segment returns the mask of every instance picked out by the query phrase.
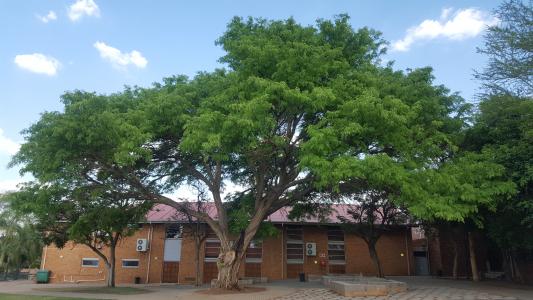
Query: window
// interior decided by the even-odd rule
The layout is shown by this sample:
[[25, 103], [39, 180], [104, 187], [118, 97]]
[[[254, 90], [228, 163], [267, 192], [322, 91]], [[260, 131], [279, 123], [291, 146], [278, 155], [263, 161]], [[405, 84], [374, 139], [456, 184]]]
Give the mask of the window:
[[260, 241], [252, 241], [246, 253], [246, 262], [261, 262], [262, 260], [262, 242]]
[[328, 259], [331, 264], [345, 264], [345, 252], [344, 237], [344, 233], [341, 228], [335, 227], [329, 227], [328, 230]]
[[304, 252], [303, 233], [302, 226], [290, 225], [286, 229], [287, 235], [286, 249], [287, 263], [290, 264], [303, 264], [304, 256]]
[[166, 238], [169, 239], [176, 239], [181, 238], [182, 234], [182, 225], [178, 224], [168, 224], [166, 228]]
[[99, 263], [99, 259], [97, 258], [82, 258], [82, 267], [98, 267]]
[[213, 240], [206, 240], [205, 245], [205, 260], [208, 261], [213, 261], [217, 259], [220, 253], [220, 242], [221, 241], [212, 239]]
[[212, 230], [211, 228], [207, 228], [206, 236], [205, 249], [205, 256], [204, 260], [209, 262], [210, 261], [212, 262], [217, 260], [218, 257], [220, 253], [220, 241], [216, 235]]
[[302, 226], [289, 225], [288, 227], [287, 225], [287, 239], [290, 240], [303, 241], [303, 231]]
[[137, 259], [122, 259], [122, 267], [125, 268], [138, 268], [139, 266], [139, 260]]

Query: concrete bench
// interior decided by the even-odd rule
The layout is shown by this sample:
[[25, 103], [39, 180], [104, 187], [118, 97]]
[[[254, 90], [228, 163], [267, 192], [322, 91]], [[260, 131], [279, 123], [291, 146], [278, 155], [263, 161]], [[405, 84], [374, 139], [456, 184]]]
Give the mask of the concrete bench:
[[[254, 283], [253, 279], [239, 279], [238, 282], [239, 287], [243, 287], [251, 285], [255, 284]], [[215, 287], [217, 282], [217, 279], [212, 279], [211, 283], [211, 287]]]
[[407, 283], [375, 277], [347, 276], [340, 275], [338, 276], [324, 276], [322, 282], [329, 288], [335, 292], [343, 296], [348, 297], [377, 296], [384, 296], [407, 291]]

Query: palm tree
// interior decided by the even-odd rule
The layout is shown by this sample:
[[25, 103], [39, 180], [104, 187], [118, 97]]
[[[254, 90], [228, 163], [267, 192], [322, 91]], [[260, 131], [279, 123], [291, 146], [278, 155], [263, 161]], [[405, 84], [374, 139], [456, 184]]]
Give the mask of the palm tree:
[[15, 276], [18, 277], [19, 272], [22, 268], [35, 266], [40, 259], [42, 246], [42, 242], [39, 234], [31, 223], [29, 223], [29, 218], [19, 216], [10, 210], [6, 202], [0, 196], [0, 269], [4, 274], [4, 280], [6, 280], [10, 270], [15, 272]]

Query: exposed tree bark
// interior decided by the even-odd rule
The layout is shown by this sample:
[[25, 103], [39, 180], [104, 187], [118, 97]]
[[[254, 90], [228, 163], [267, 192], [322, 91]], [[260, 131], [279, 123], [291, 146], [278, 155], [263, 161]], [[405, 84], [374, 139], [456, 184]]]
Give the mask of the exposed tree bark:
[[475, 242], [474, 237], [472, 232], [468, 232], [469, 250], [470, 258], [470, 262], [472, 274], [472, 280], [478, 282], [476, 281], [480, 281], [480, 278], [477, 263], [477, 258], [475, 246]]
[[115, 251], [116, 246], [113, 242], [110, 247], [110, 256], [108, 270], [107, 286], [110, 287], [115, 287], [115, 275], [116, 259], [116, 255]]
[[237, 241], [228, 249], [221, 248], [221, 252], [218, 258], [217, 265], [219, 271], [217, 281], [216, 287], [226, 289], [240, 289], [238, 283], [239, 277], [238, 275], [241, 264], [244, 260], [246, 252], [258, 229], [262, 220], [264, 219], [265, 210], [263, 210], [255, 213], [257, 214], [253, 217], [245, 231], [242, 231]]
[[234, 250], [229, 250], [220, 254], [217, 263], [218, 271], [218, 275], [216, 287], [226, 289], [240, 289], [238, 282], [238, 274], [241, 262], [241, 259]]

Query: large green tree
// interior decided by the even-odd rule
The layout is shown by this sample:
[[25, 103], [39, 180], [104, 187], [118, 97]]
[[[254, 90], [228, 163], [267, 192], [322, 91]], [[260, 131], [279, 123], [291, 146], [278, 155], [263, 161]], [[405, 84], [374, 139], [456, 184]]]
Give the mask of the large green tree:
[[305, 165], [319, 175], [318, 184], [323, 187], [331, 186], [341, 191], [344, 185], [370, 186], [374, 189], [386, 192], [392, 201], [408, 209], [413, 216], [426, 220], [444, 219], [463, 222], [467, 218], [477, 212], [480, 206], [491, 205], [496, 196], [510, 191], [513, 187], [506, 183], [492, 182], [502, 175], [502, 167], [490, 162], [480, 154], [459, 152], [458, 147], [466, 122], [465, 114], [468, 110], [462, 99], [441, 86], [432, 86], [433, 77], [430, 69], [419, 69], [408, 73], [394, 72], [387, 68], [382, 70], [374, 77], [367, 78], [369, 85], [362, 89], [357, 89], [361, 77], [343, 78], [343, 85], [349, 87], [353, 94], [337, 98], [342, 101], [335, 110], [328, 111], [320, 121], [309, 128], [310, 140], [304, 145], [305, 155], [303, 161]]
[[533, 7], [530, 1], [509, 0], [502, 3], [495, 12], [501, 22], [488, 28], [484, 46], [478, 50], [489, 57], [487, 66], [476, 73], [476, 78], [480, 80], [484, 88], [472, 128], [468, 130], [466, 139], [462, 146], [469, 151], [481, 152], [492, 161], [503, 166], [505, 177], [515, 183], [517, 191], [514, 197], [498, 202], [496, 209], [482, 214], [484, 227], [490, 238], [501, 248], [509, 277], [519, 281], [524, 280], [519, 272], [521, 263], [517, 259], [523, 259], [532, 253], [533, 247], [533, 124], [532, 78], [533, 62]]
[[[454, 146], [450, 133], [463, 125], [461, 99], [443, 87], [432, 85], [431, 69], [421, 69], [406, 73], [393, 71], [391, 66], [382, 67], [379, 60], [385, 45], [378, 32], [365, 28], [355, 30], [350, 26], [348, 16], [342, 15], [332, 20], [318, 20], [315, 26], [301, 26], [292, 19], [281, 21], [234, 18], [217, 42], [227, 53], [220, 59], [228, 69], [199, 74], [192, 79], [181, 76], [167, 78], [150, 88], [129, 88], [122, 92], [106, 96], [76, 91], [63, 95], [64, 111], [44, 113], [38, 122], [25, 131], [26, 141], [12, 162], [35, 177], [41, 186], [55, 186], [67, 190], [110, 192], [113, 196], [135, 199], [147, 204], [160, 203], [169, 205], [207, 223], [220, 240], [218, 288], [237, 288], [239, 267], [263, 220], [281, 207], [305, 200], [308, 195], [320, 189], [333, 189], [347, 182], [351, 184], [361, 182], [390, 194], [393, 200], [409, 208], [418, 215], [437, 216], [458, 220], [475, 211], [479, 202], [502, 190], [486, 184], [484, 180], [499, 175], [474, 159], [452, 158], [457, 162], [469, 162], [465, 168], [453, 165], [442, 166], [441, 161], [453, 154]], [[206, 189], [218, 212], [215, 218], [195, 209], [191, 199], [173, 200], [166, 195], [189, 183]], [[234, 201], [223, 201], [222, 195], [227, 184], [241, 186], [243, 202], [248, 218], [239, 224], [239, 233], [233, 231], [230, 210], [236, 206]]]
[[518, 192], [513, 197], [504, 199], [498, 202], [495, 210], [487, 211], [482, 214], [484, 227], [490, 238], [502, 249], [504, 260], [510, 278], [520, 281], [524, 280], [520, 273], [520, 264], [517, 260], [533, 250], [533, 136], [533, 103], [531, 99], [521, 98], [509, 95], [493, 95], [480, 102], [475, 126], [470, 129], [464, 147], [481, 152], [490, 157], [491, 161], [504, 166], [505, 177], [515, 183]]
[[[237, 288], [238, 270], [247, 248], [265, 217], [312, 190], [313, 174], [300, 166], [300, 147], [308, 138], [307, 128], [321, 117], [329, 107], [335, 105], [335, 79], [370, 68], [380, 52], [382, 43], [377, 33], [367, 29], [355, 31], [350, 27], [346, 15], [332, 21], [319, 21], [316, 26], [301, 26], [291, 19], [284, 21], [272, 21], [234, 18], [218, 42], [227, 53], [221, 60], [228, 65], [229, 70], [200, 74], [192, 80], [181, 77], [167, 78], [165, 82], [150, 89], [133, 89], [108, 97], [79, 92], [64, 95], [65, 111], [44, 114], [40, 121], [26, 132], [26, 142], [13, 162], [23, 164], [22, 172], [31, 172], [39, 181], [63, 183], [68, 178], [83, 178], [88, 181], [77, 181], [75, 185], [101, 185], [93, 180], [97, 178], [103, 186], [113, 183], [120, 184], [139, 199], [168, 204], [181, 210], [189, 207], [164, 196], [181, 184], [197, 182], [208, 190], [217, 210], [217, 218], [213, 219], [205, 213], [189, 210], [190, 214], [206, 222], [221, 240], [218, 286], [225, 288]], [[222, 199], [225, 182], [232, 182], [243, 187], [253, 200], [254, 210], [245, 229], [235, 238], [230, 231], [227, 209]]]

